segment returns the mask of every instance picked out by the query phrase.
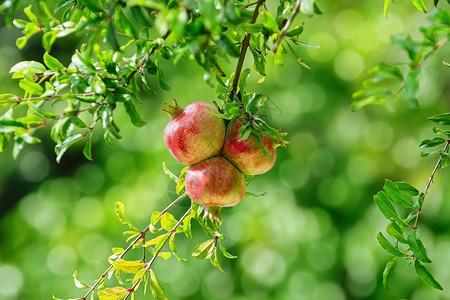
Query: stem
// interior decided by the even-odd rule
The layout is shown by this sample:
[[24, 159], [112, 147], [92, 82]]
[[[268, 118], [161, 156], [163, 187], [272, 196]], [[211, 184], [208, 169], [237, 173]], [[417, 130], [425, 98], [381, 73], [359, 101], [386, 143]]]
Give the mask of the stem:
[[[145, 272], [149, 271], [151, 269], [152, 265], [167, 242], [176, 231], [179, 226], [183, 221], [190, 213], [192, 209], [192, 205], [186, 212], [174, 226], [168, 233], [168, 237], [166, 238], [164, 242], [161, 246], [156, 252], [153, 256], [151, 260], [147, 263], [147, 265], [145, 269]], [[142, 277], [136, 281], [133, 286], [129, 289], [127, 295], [122, 299], [126, 300], [135, 290], [135, 289], [142, 280], [143, 277]], [[143, 276], [145, 276], [144, 272]]]
[[[229, 93], [229, 99], [233, 99], [236, 94], [240, 76], [245, 58], [246, 52], [248, 48], [250, 40], [251, 35], [250, 33], [246, 33], [243, 41], [241, 51], [238, 60], [231, 89]], [[262, 4], [263, 4], [265, 0], [259, 0], [256, 4], [251, 21], [250, 20], [249, 24], [254, 24], [256, 21], [259, 13], [259, 9]]]
[[[420, 203], [420, 207], [423, 207], [422, 206], [424, 201], [427, 194], [432, 181], [433, 181], [435, 175], [441, 164], [443, 160], [444, 155], [440, 155], [440, 157], [435, 166], [428, 180], [424, 190], [424, 195], [422, 199], [420, 200], [419, 198]], [[419, 208], [416, 216], [414, 225], [413, 229], [417, 229], [418, 219], [421, 212], [421, 209]], [[444, 152], [444, 153], [448, 151], [450, 143], [450, 138], [446, 143], [442, 151]]]
[[301, 0], [297, 0], [294, 8], [290, 18], [288, 20], [285, 25], [281, 31], [279, 36], [272, 50], [273, 53], [276, 53], [281, 42], [287, 33], [292, 23], [299, 11], [300, 10]]
[[[143, 231], [141, 231], [138, 237], [130, 243], [130, 245], [120, 254], [116, 260], [118, 260], [122, 259], [129, 250], [141, 239], [145, 238], [146, 233], [149, 231], [150, 227], [150, 223]], [[94, 285], [92, 285], [86, 294], [80, 299], [85, 300], [86, 300], [90, 293], [94, 291], [103, 278], [105, 278], [108, 273], [113, 267], [112, 263], [103, 274], [95, 281]], [[183, 194], [176, 199], [171, 203], [162, 211], [161, 216], [177, 203], [187, 196]], [[175, 231], [179, 224], [177, 223], [175, 229]], [[157, 255], [160, 252], [158, 251]], [[184, 215], [183, 218], [185, 217]]]
[[[31, 101], [47, 101], [65, 96], [63, 95], [50, 95], [43, 98], [41, 97], [31, 97], [27, 98], [15, 97], [10, 98], [11, 100], [0, 101], [0, 104], [14, 103], [18, 105], [24, 102]], [[76, 96], [83, 97], [87, 97], [95, 95], [94, 91], [89, 93], [73, 94], [70, 96], [78, 97]]]

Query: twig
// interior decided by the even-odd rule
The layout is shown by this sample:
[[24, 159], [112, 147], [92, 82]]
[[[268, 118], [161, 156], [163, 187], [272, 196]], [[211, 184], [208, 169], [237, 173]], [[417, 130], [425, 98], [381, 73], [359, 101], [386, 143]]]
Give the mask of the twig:
[[[141, 231], [138, 237], [130, 243], [130, 245], [120, 254], [116, 260], [118, 260], [122, 259], [125, 255], [139, 240], [144, 238], [146, 234], [149, 230], [151, 224], [150, 224], [142, 231]], [[108, 273], [113, 267], [112, 263], [103, 274], [95, 281], [94, 285], [92, 285], [88, 291], [81, 299], [82, 300], [86, 300], [90, 293], [93, 292], [100, 282], [105, 278]], [[161, 216], [177, 203], [187, 196], [183, 194], [176, 199], [171, 203], [162, 211]]]
[[[229, 99], [233, 99], [236, 94], [237, 89], [239, 82], [239, 80], [243, 65], [245, 58], [246, 52], [249, 45], [251, 35], [252, 34], [247, 32], [243, 40], [240, 55], [238, 59], [233, 81], [231, 89], [229, 93]], [[256, 4], [251, 21], [248, 23], [253, 24], [256, 22], [259, 13], [259, 9], [262, 4], [263, 4], [265, 0], [259, 0]]]
[[276, 53], [281, 42], [287, 33], [292, 23], [299, 11], [300, 10], [301, 0], [297, 0], [290, 18], [288, 20], [283, 28], [280, 33], [278, 38], [273, 47], [272, 52], [275, 53]]
[[[153, 256], [151, 260], [147, 263], [147, 265], [145, 269], [145, 272], [149, 271], [151, 269], [152, 265], [167, 242], [176, 231], [179, 226], [187, 216], [191, 213], [192, 207], [192, 205], [169, 232], [167, 237], [163, 243]], [[144, 273], [142, 277], [135, 282], [133, 286], [129, 289], [127, 295], [122, 299], [126, 300], [133, 293], [134, 293], [135, 289], [142, 280], [143, 276], [145, 276], [145, 273]]]
[[[435, 175], [441, 164], [443, 160], [444, 155], [441, 155], [432, 172], [428, 180], [424, 190], [424, 194], [422, 198], [423, 199], [419, 199], [420, 203], [420, 207], [422, 207], [424, 201], [427, 194], [432, 181], [433, 181]], [[419, 208], [416, 216], [414, 225], [413, 229], [417, 229], [418, 219], [421, 212], [421, 208]], [[442, 151], [444, 152], [444, 153], [448, 151], [450, 143], [450, 139], [446, 142], [445, 146]]]
[[[0, 104], [14, 103], [18, 105], [19, 104], [23, 102], [32, 101], [47, 101], [58, 98], [62, 97], [67, 94], [63, 94], [65, 95], [49, 95], [45, 97], [27, 97], [29, 98], [13, 97], [9, 98], [9, 100], [0, 101]], [[87, 93], [75, 94], [70, 95], [72, 96], [77, 97], [87, 97], [95, 95], [95, 93], [91, 92]]]

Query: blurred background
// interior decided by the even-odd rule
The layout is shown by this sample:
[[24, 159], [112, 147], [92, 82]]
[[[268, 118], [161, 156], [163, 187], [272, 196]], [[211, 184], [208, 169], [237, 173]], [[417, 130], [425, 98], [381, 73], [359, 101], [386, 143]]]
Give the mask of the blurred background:
[[[206, 237], [197, 224], [193, 225], [193, 240], [177, 237], [178, 253], [189, 260], [181, 264], [174, 258], [155, 261], [155, 272], [169, 299], [450, 299], [450, 168], [439, 171], [431, 187], [419, 222], [432, 264], [428, 267], [445, 289], [441, 292], [426, 286], [404, 260], [392, 270], [388, 291], [383, 287], [381, 275], [389, 256], [376, 242], [377, 231], [384, 231], [388, 222], [377, 209], [371, 197], [382, 188], [385, 178], [407, 181], [420, 189], [424, 188], [438, 157], [421, 158], [418, 146], [422, 139], [433, 137], [432, 124], [426, 117], [450, 110], [449, 70], [442, 65], [448, 45], [427, 61], [421, 81], [419, 95], [420, 108], [412, 111], [402, 99], [397, 102], [395, 111], [373, 106], [351, 113], [351, 94], [361, 86], [366, 70], [377, 63], [406, 61], [405, 52], [390, 45], [390, 35], [407, 32], [417, 39], [422, 39], [417, 26], [427, 24], [426, 15], [417, 11], [408, 0], [392, 4], [387, 19], [383, 17], [383, 1], [317, 0], [324, 14], [310, 18], [300, 16], [296, 22], [306, 21], [303, 42], [320, 45], [321, 49], [297, 48], [300, 55], [312, 69], [307, 71], [289, 57], [281, 68], [269, 63], [266, 81], [260, 84], [256, 75], [249, 80], [249, 90], [266, 91], [271, 122], [276, 127], [282, 124], [290, 142], [287, 149], [279, 149], [277, 164], [268, 174], [254, 178], [248, 186], [250, 192], [270, 191], [263, 198], [246, 198], [237, 206], [223, 210], [222, 232], [229, 238], [224, 242], [230, 252], [238, 256], [235, 260], [221, 259], [224, 274], [206, 262], [190, 257], [191, 250]], [[142, 95], [145, 103], [139, 107], [148, 121], [147, 125], [139, 129], [132, 126], [124, 112], [118, 109], [115, 114], [124, 137], [117, 147], [109, 147], [98, 134], [93, 145], [93, 163], [82, 157], [80, 145], [71, 147], [60, 164], [55, 163], [54, 144], [45, 130], [41, 132], [42, 143], [26, 147], [17, 159], [13, 161], [10, 146], [0, 156], [0, 299], [49, 299], [54, 295], [61, 298], [79, 298], [86, 292], [74, 287], [72, 273], [77, 269], [79, 279], [91, 284], [105, 271], [112, 247], [125, 247], [124, 229], [114, 214], [114, 203], [119, 200], [125, 204], [127, 217], [141, 229], [146, 226], [153, 211], [163, 209], [174, 197], [174, 186], [162, 170], [163, 161], [176, 173], [183, 167], [174, 160], [164, 146], [162, 134], [168, 119], [159, 109], [173, 97], [182, 105], [198, 100], [211, 102], [216, 94], [202, 79], [202, 73], [192, 62], [184, 61], [175, 66], [165, 62], [166, 78], [173, 88], [167, 92], [159, 90], [156, 96]], [[20, 36], [20, 30], [6, 27], [2, 16], [0, 22], [0, 93], [20, 93], [17, 81], [11, 79], [8, 70], [20, 60], [41, 60], [43, 52], [39, 37], [34, 37], [21, 52], [15, 47], [15, 39]], [[81, 37], [71, 36], [57, 41], [51, 54], [67, 64]], [[172, 211], [178, 218], [190, 204], [186, 200]], [[224, 66], [229, 73], [236, 66], [234, 61]], [[433, 1], [426, 1], [430, 9]]]

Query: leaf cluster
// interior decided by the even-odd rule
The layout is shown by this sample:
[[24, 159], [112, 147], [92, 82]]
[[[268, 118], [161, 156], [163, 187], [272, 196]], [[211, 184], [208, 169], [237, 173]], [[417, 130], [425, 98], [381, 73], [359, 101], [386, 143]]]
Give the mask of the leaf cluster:
[[[410, 35], [402, 34], [394, 35], [391, 39], [393, 45], [403, 50], [407, 53], [408, 61], [403, 63], [397, 63], [390, 65], [382, 63], [375, 66], [370, 69], [366, 80], [362, 83], [362, 87], [352, 95], [354, 101], [352, 104], [352, 110], [356, 111], [368, 105], [386, 105], [390, 108], [392, 108], [396, 99], [402, 96], [411, 108], [416, 108], [420, 105], [416, 96], [419, 89], [420, 78], [422, 73], [422, 66], [430, 56], [446, 44], [450, 35], [450, 18], [449, 11], [441, 8], [435, 8], [428, 17], [430, 24], [427, 26], [421, 26], [420, 29], [423, 37], [422, 41], [413, 40]], [[418, 3], [423, 1], [412, 1]]]
[[[442, 286], [437, 282], [428, 270], [422, 263], [431, 263], [431, 259], [428, 256], [427, 251], [421, 237], [421, 232], [417, 225], [417, 219], [422, 208], [422, 204], [425, 194], [414, 187], [405, 182], [394, 182], [387, 179], [383, 188], [384, 189], [374, 196], [374, 200], [381, 212], [390, 222], [386, 228], [386, 232], [393, 239], [393, 243], [381, 232], [378, 233], [377, 240], [381, 247], [391, 255], [383, 273], [383, 283], [386, 288], [389, 288], [387, 284], [388, 277], [395, 263], [401, 258], [414, 262], [415, 269], [420, 278], [427, 284], [434, 288], [442, 290]], [[407, 216], [402, 218], [395, 207], [401, 207]], [[409, 224], [415, 221], [412, 226]]]
[[[83, 152], [87, 159], [92, 159], [91, 140], [94, 130], [101, 130], [106, 142], [113, 146], [122, 136], [114, 117], [115, 109], [123, 109], [128, 115], [132, 124], [140, 128], [146, 123], [137, 106], [141, 101], [140, 93], [155, 94], [155, 84], [162, 90], [168, 90], [172, 87], [165, 77], [162, 60], [168, 60], [175, 64], [182, 60], [194, 61], [204, 72], [204, 80], [217, 88], [218, 98], [223, 100], [222, 106], [225, 118], [236, 118], [235, 109], [239, 109], [241, 115], [245, 115], [252, 133], [257, 136], [268, 134], [281, 138], [277, 130], [269, 126], [256, 112], [258, 107], [264, 104], [264, 95], [245, 94], [242, 84], [239, 91], [233, 91], [233, 85], [224, 82], [224, 78], [240, 77], [240, 72], [229, 73], [223, 65], [231, 60], [244, 55], [248, 47], [254, 58], [253, 67], [261, 76], [266, 77], [266, 59], [277, 39], [283, 40], [274, 57], [276, 64], [282, 64], [283, 42], [297, 58], [298, 62], [307, 67], [294, 50], [293, 45], [308, 46], [299, 40], [304, 28], [303, 24], [295, 26], [283, 36], [281, 32], [287, 22], [296, 15], [292, 14], [295, 2], [281, 0], [274, 15], [263, 6], [237, 1], [213, 0], [196, 2], [174, 1], [123, 1], [119, 0], [93, 1], [60, 0], [51, 8], [46, 1], [39, 0], [24, 8], [25, 19], [14, 18], [15, 14], [27, 1], [14, 1], [10, 6], [2, 5], [0, 12], [7, 12], [7, 19], [10, 24], [21, 30], [23, 35], [16, 40], [17, 47], [24, 48], [31, 37], [39, 34], [45, 52], [42, 61], [22, 61], [13, 66], [10, 71], [14, 79], [18, 79], [24, 95], [0, 94], [0, 106], [8, 108], [0, 117], [0, 152], [10, 141], [14, 143], [13, 157], [17, 157], [24, 145], [41, 142], [36, 136], [37, 129], [51, 126], [51, 137], [56, 144], [55, 149], [58, 162], [68, 148], [78, 142], [84, 141]], [[69, 35], [87, 36], [87, 42], [74, 52], [70, 63], [66, 66], [50, 53], [55, 42]], [[321, 12], [313, 0], [302, 1], [301, 12], [310, 15]], [[234, 95], [239, 93], [239, 101], [222, 95]], [[244, 45], [245, 36], [249, 36], [249, 45]], [[250, 72], [249, 68], [242, 77], [247, 78]], [[234, 102], [240, 104], [230, 106]]]

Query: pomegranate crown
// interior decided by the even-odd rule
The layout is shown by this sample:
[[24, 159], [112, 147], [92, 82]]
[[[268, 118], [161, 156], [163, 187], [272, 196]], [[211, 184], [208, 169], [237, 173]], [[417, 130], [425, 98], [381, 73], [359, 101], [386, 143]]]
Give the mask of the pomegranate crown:
[[165, 113], [172, 119], [176, 117], [178, 115], [182, 108], [178, 105], [177, 101], [173, 98], [172, 97], [173, 105], [171, 105], [167, 103], [165, 103], [166, 107], [161, 109]]

